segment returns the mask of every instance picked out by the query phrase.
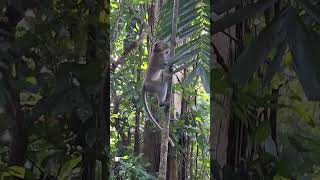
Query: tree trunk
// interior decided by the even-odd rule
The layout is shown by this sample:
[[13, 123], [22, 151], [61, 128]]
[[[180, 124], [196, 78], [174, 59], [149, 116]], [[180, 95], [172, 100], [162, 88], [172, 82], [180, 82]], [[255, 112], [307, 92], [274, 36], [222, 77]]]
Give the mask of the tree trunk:
[[[161, 137], [158, 129], [155, 129], [154, 125], [149, 121], [146, 121], [145, 125], [144, 126], [144, 133], [143, 152], [143, 156], [147, 161], [147, 162], [151, 164], [147, 169], [150, 173], [156, 174], [159, 170], [159, 165], [160, 159], [159, 154], [160, 156], [160, 141]], [[150, 17], [148, 20], [149, 25], [152, 33], [154, 33], [153, 28], [154, 30], [158, 19], [156, 16], [157, 16], [159, 11], [160, 11], [159, 6], [154, 4], [158, 4], [160, 2], [157, 0], [153, 0], [151, 4], [148, 8], [148, 16]], [[154, 105], [154, 104], [151, 104], [151, 107], [156, 107]]]
[[[23, 166], [25, 162], [26, 158], [27, 149], [28, 141], [27, 122], [21, 109], [20, 104], [19, 92], [15, 89], [12, 83], [12, 73], [1, 68], [1, 72], [3, 79], [1, 79], [6, 85], [10, 96], [9, 101], [6, 107], [7, 112], [11, 116], [12, 120], [12, 127], [10, 132], [11, 138], [10, 150], [9, 159], [9, 165]], [[4, 17], [7, 21], [0, 21], [0, 29], [6, 31], [6, 33], [11, 34], [9, 37], [4, 34], [0, 33], [0, 38], [9, 41], [14, 41], [14, 36], [10, 36], [16, 34], [15, 33], [15, 29], [18, 22], [23, 18], [25, 9], [28, 8], [32, 8], [36, 6], [35, 2], [28, 0], [30, 1], [19, 1], [11, 2], [10, 5], [7, 5], [5, 15]], [[15, 78], [17, 80], [19, 77], [19, 69], [17, 69], [17, 74]], [[16, 65], [16, 69], [20, 66]]]
[[[104, 2], [100, 0], [96, 0], [95, 2], [94, 0], [95, 5], [92, 5], [89, 9], [89, 14], [93, 17], [88, 24], [87, 29], [87, 37], [88, 35], [87, 41], [86, 60], [88, 64], [93, 63], [97, 61], [97, 36], [99, 19], [99, 15], [101, 6], [104, 6]], [[84, 180], [92, 180], [96, 177], [95, 173], [97, 154], [97, 143], [96, 143], [98, 139], [96, 137], [96, 142], [91, 146], [87, 145], [85, 138], [85, 134], [83, 137], [83, 144], [85, 148], [85, 150], [82, 154], [81, 171], [82, 169], [81, 179]], [[96, 119], [95, 118], [91, 118], [89, 122], [85, 124], [86, 126], [85, 130], [87, 131], [91, 128], [96, 128], [94, 129], [99, 130], [99, 126], [100, 120], [96, 121]], [[93, 99], [90, 99], [91, 103], [91, 104], [95, 104]]]
[[[219, 95], [215, 94], [215, 86], [216, 85], [212, 84], [211, 89], [211, 93], [210, 104], [211, 108], [210, 121], [210, 135], [209, 139], [210, 145], [210, 165], [211, 180], [222, 180], [222, 173], [221, 168], [227, 164], [227, 151], [229, 143], [230, 112], [230, 97], [226, 95]], [[234, 56], [234, 43], [226, 36], [222, 33], [219, 33], [211, 37], [211, 45], [215, 46], [211, 52], [211, 56], [215, 57], [211, 64], [211, 68], [215, 68], [220, 67], [227, 71], [231, 63], [226, 60], [232, 60]], [[226, 32], [233, 36], [235, 35], [235, 28], [232, 27]], [[214, 19], [219, 17], [215, 16]]]
[[178, 172], [177, 155], [176, 148], [171, 146], [169, 146], [168, 161], [169, 162], [167, 168], [167, 180], [177, 180], [178, 178]]
[[135, 130], [134, 134], [135, 132], [134, 137], [134, 152], [137, 157], [140, 153], [140, 129], [139, 131], [140, 125], [140, 114], [139, 110], [136, 110], [135, 121]]
[[[178, 139], [179, 137], [179, 144], [181, 147], [181, 149], [179, 155], [179, 162], [180, 162], [178, 178], [180, 180], [186, 180], [187, 178], [188, 172], [187, 174], [188, 167], [188, 163], [187, 159], [188, 149], [189, 143], [188, 145], [189, 139], [185, 132], [184, 131], [180, 133]], [[182, 96], [181, 102], [180, 113], [181, 119], [184, 119], [185, 121], [184, 123], [187, 127], [189, 124], [189, 120], [186, 116], [187, 112], [187, 101], [184, 97], [184, 92], [182, 92], [181, 98]], [[188, 73], [187, 72], [186, 68], [184, 71], [184, 74]], [[184, 78], [183, 76], [182, 78]]]
[[[142, 114], [141, 110], [137, 105], [136, 107], [135, 124], [134, 144], [134, 152], [136, 156], [140, 154], [141, 149], [140, 146], [141, 142], [140, 141], [140, 118], [143, 116], [139, 116]], [[137, 68], [137, 83], [140, 82], [142, 74], [140, 67], [138, 70]], [[141, 61], [143, 55], [143, 51], [141, 47], [138, 48], [139, 52], [140, 59], [138, 63], [139, 63], [140, 66], [142, 62]]]
[[[164, 180], [166, 179], [167, 167], [168, 145], [169, 132], [170, 120], [170, 105], [166, 107], [165, 106], [164, 112], [163, 125], [162, 136], [161, 141], [162, 139], [161, 146], [160, 158], [159, 173], [158, 180]], [[179, 5], [179, 0], [174, 0], [173, 3], [173, 10], [172, 23], [171, 38], [171, 42], [170, 57], [174, 56], [175, 52], [176, 39], [177, 25], [177, 21]], [[172, 86], [172, 76], [171, 76], [168, 82], [168, 87], [166, 101], [167, 101], [171, 102]], [[170, 68], [168, 73], [172, 72], [172, 68]]]
[[148, 169], [148, 171], [155, 174], [159, 170], [160, 154], [160, 132], [154, 128], [153, 124], [149, 121], [148, 120], [145, 124], [144, 133], [144, 144], [143, 149], [144, 157], [147, 161], [147, 162], [151, 164], [147, 169]]

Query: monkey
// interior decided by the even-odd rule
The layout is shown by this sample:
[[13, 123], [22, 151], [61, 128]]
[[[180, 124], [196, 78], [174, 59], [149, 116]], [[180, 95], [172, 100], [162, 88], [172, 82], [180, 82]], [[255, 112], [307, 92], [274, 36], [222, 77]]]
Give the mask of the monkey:
[[[166, 101], [167, 93], [167, 85], [168, 87], [166, 80], [162, 82], [161, 75], [167, 75], [162, 71], [164, 71], [167, 65], [167, 61], [169, 57], [170, 49], [168, 48], [170, 48], [169, 44], [164, 41], [160, 40], [159, 40], [154, 43], [152, 50], [148, 66], [146, 72], [143, 85], [142, 92], [143, 101], [144, 107], [149, 117], [154, 124], [162, 131], [162, 128], [157, 122], [153, 116], [148, 106], [147, 101], [147, 93], [156, 97], [158, 101], [158, 106], [161, 107], [169, 106], [170, 102]], [[172, 146], [174, 146], [174, 144], [170, 137], [169, 136], [169, 141]]]

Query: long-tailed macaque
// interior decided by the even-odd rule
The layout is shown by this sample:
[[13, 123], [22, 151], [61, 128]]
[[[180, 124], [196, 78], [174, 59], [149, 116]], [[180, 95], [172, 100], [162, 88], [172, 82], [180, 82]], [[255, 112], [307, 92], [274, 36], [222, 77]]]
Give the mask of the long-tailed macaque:
[[[142, 90], [143, 101], [145, 109], [152, 122], [161, 130], [162, 130], [162, 128], [157, 122], [153, 116], [148, 106], [147, 101], [147, 93], [156, 97], [158, 101], [159, 107], [168, 106], [170, 102], [166, 102], [167, 90], [167, 78], [163, 81], [161, 76], [166, 67], [167, 61], [169, 57], [170, 50], [169, 49], [169, 44], [163, 41], [157, 40], [153, 46], [149, 62], [148, 67], [146, 71], [144, 82]], [[174, 145], [170, 137], [169, 138], [170, 143], [173, 147]]]

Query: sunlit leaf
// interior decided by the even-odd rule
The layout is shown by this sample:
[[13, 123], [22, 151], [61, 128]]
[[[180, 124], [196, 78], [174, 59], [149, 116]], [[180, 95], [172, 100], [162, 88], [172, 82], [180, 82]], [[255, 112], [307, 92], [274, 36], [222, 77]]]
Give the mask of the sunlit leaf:
[[81, 156], [76, 156], [78, 157], [75, 157], [71, 159], [64, 163], [62, 167], [58, 177], [62, 180], [67, 178], [70, 174], [73, 169], [80, 163], [82, 158]]
[[7, 171], [10, 175], [21, 178], [24, 178], [26, 171], [24, 167], [16, 166], [11, 166], [9, 167], [8, 167]]
[[308, 124], [313, 127], [315, 126], [314, 120], [313, 119], [310, 115], [305, 109], [303, 106], [299, 106], [298, 105], [294, 106], [290, 106], [290, 109], [296, 113], [298, 115], [299, 115], [300, 118], [302, 118], [302, 120]]

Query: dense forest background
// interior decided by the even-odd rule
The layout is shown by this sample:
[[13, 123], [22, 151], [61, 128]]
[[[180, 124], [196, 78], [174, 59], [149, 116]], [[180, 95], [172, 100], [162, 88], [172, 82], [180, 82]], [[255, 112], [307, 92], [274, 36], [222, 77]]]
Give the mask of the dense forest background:
[[211, 3], [212, 12], [211, 17], [211, 42], [213, 49], [214, 64], [211, 76], [211, 85], [213, 86], [211, 94], [211, 131], [210, 144], [212, 148], [211, 159], [211, 171], [215, 179], [319, 179], [319, 102], [319, 64], [319, 50], [320, 44], [319, 27], [320, 1], [306, 0], [287, 1], [283, 0], [236, 1], [232, 0], [216, 0]]
[[107, 71], [109, 56], [108, 22], [109, 3], [104, 1], [76, 1], [52, 0], [46, 1], [26, 0], [0, 1], [0, 92], [0, 107], [1, 111], [0, 124], [0, 179], [89, 179], [107, 179], [109, 175], [108, 161], [109, 145], [106, 126], [108, 107], [107, 97], [108, 77]]

